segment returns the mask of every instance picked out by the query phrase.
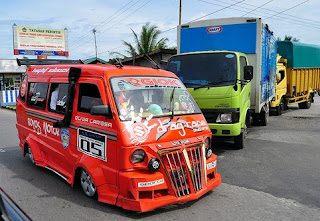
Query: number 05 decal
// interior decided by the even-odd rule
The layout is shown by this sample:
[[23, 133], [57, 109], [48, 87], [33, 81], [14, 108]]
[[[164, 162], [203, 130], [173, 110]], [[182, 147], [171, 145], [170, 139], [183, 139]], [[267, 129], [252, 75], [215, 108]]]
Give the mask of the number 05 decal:
[[82, 129], [79, 128], [77, 132], [77, 147], [79, 151], [96, 158], [107, 161], [106, 160], [106, 142], [107, 138], [106, 135], [104, 135], [90, 131]]

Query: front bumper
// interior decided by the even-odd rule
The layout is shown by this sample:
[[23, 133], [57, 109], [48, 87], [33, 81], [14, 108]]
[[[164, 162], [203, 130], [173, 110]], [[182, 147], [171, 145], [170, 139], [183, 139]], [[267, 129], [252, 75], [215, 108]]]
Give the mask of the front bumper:
[[241, 125], [240, 123], [224, 124], [212, 123], [208, 123], [209, 127], [211, 130], [213, 136], [236, 136], [240, 135], [241, 131]]
[[[119, 196], [116, 205], [128, 210], [139, 211], [144, 212], [156, 209], [157, 208], [162, 207], [167, 205], [180, 203], [195, 200], [199, 198], [208, 192], [217, 187], [221, 184], [221, 177], [219, 173], [215, 173], [214, 178], [208, 180], [207, 186], [195, 193], [191, 193], [190, 195], [179, 197], [177, 197], [168, 193], [161, 196], [160, 195], [166, 192], [167, 188], [166, 183], [165, 186], [152, 188], [146, 188], [149, 190], [138, 191], [140, 190], [135, 188], [131, 184], [129, 190], [131, 193], [136, 193], [143, 197], [133, 198], [127, 198], [123, 196]], [[135, 183], [135, 178], [131, 178], [127, 177], [130, 183]], [[158, 189], [165, 187], [165, 189]], [[142, 192], [142, 194], [137, 192]]]
[[203, 146], [192, 146], [187, 148], [159, 151], [159, 157], [162, 165], [160, 171], [153, 173], [146, 171], [120, 172], [119, 175], [119, 184], [120, 188], [117, 205], [125, 209], [144, 212], [152, 210], [166, 205], [179, 203], [197, 199], [209, 191], [215, 188], [221, 184], [221, 176], [218, 174], [216, 169], [217, 157], [213, 154], [209, 159], [205, 159], [205, 152]]

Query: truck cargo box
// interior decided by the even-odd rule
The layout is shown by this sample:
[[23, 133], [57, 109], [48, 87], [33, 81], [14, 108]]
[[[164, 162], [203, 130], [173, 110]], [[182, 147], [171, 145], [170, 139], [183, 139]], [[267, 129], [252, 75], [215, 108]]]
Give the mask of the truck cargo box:
[[224, 50], [241, 52], [247, 54], [250, 63], [254, 68], [254, 76], [252, 81], [251, 100], [251, 108], [256, 113], [260, 113], [262, 107], [267, 105], [275, 95], [276, 60], [276, 40], [269, 28], [260, 18], [251, 18], [239, 17], [237, 18], [228, 18], [205, 20], [184, 24], [186, 25], [178, 26], [178, 53], [183, 53], [199, 51], [207, 51]]
[[319, 46], [289, 41], [278, 41], [278, 52], [281, 56], [283, 58], [287, 59], [287, 98], [288, 104], [293, 103], [299, 102], [307, 99], [311, 92], [312, 93], [320, 90], [320, 48]]

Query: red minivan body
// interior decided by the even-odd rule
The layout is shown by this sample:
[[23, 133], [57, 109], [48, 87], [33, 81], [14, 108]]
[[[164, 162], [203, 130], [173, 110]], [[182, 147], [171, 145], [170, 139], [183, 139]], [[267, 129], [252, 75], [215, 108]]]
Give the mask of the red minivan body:
[[86, 195], [92, 197], [97, 196], [99, 201], [119, 206], [129, 210], [147, 211], [170, 204], [194, 200], [221, 184], [221, 178], [216, 169], [217, 156], [212, 153], [211, 144], [211, 132], [199, 108], [180, 80], [171, 72], [150, 68], [104, 65], [74, 65], [59, 65], [31, 66], [27, 70], [21, 87], [16, 109], [18, 135], [24, 157], [27, 153], [32, 162], [39, 166], [47, 168], [56, 173], [72, 185], [79, 183]]

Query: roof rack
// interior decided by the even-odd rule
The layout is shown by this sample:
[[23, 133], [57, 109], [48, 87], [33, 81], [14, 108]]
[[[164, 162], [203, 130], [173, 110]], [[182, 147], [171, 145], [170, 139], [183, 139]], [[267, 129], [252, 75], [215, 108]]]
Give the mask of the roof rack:
[[47, 65], [64, 64], [83, 64], [83, 63], [80, 59], [78, 60], [68, 60], [50, 59], [18, 59], [17, 57], [17, 63], [19, 66], [24, 65]]

